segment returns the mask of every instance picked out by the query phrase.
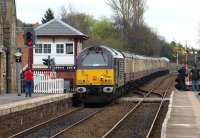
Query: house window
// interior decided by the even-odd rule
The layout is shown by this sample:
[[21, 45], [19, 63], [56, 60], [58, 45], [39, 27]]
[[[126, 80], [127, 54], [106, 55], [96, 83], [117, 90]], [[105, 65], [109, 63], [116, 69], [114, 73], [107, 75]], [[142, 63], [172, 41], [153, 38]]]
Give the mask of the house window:
[[64, 45], [62, 44], [56, 44], [56, 53], [61, 54], [65, 53], [64, 52]]
[[35, 49], [35, 53], [42, 53], [42, 44], [37, 44]]
[[43, 53], [51, 53], [51, 44], [44, 44], [43, 47]]
[[73, 43], [67, 43], [66, 46], [66, 54], [73, 54]]

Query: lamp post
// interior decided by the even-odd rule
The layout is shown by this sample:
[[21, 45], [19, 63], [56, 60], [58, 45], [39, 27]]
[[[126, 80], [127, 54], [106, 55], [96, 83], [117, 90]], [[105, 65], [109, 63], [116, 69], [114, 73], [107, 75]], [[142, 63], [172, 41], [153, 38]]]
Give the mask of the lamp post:
[[20, 49], [17, 49], [16, 54], [15, 52], [16, 62], [16, 77], [17, 91], [18, 96], [21, 96], [21, 82], [20, 71], [21, 65], [20, 67], [21, 63], [21, 59], [22, 53], [21, 54]]
[[195, 56], [195, 64], [197, 64], [197, 51], [194, 52]]
[[178, 69], [179, 63], [179, 55], [177, 51], [176, 60], [176, 65]]

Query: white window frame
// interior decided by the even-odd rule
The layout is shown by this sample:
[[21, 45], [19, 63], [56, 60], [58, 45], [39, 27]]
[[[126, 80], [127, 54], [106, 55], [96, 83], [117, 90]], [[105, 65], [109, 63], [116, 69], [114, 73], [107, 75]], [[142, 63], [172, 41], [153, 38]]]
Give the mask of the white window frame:
[[[68, 55], [74, 55], [74, 42], [69, 42], [65, 43], [65, 54]], [[72, 54], [68, 54], [67, 51], [67, 44], [72, 44]]]
[[[36, 52], [36, 48], [35, 47], [34, 53], [37, 55], [47, 55], [52, 54], [52, 44], [50, 43], [39, 43], [35, 45], [42, 45], [42, 53], [40, 53]], [[50, 45], [50, 53], [44, 53], [44, 45]]]
[[[57, 55], [64, 55], [65, 53], [65, 44], [63, 43], [56, 43], [55, 45], [55, 49], [56, 51], [55, 51]], [[58, 53], [57, 51], [57, 47], [58, 45], [61, 46], [62, 44], [63, 48], [63, 53]], [[58, 49], [61, 50], [61, 48]]]
[[[43, 44], [42, 43], [38, 43], [37, 45], [36, 43], [36, 48], [34, 50], [35, 54], [42, 54], [43, 52]], [[36, 52], [37, 49], [38, 51], [41, 50], [41, 52]], [[41, 46], [41, 48], [38, 48], [38, 46]]]
[[[52, 45], [51, 44], [43, 44], [43, 54], [51, 54], [52, 52]], [[45, 49], [44, 46], [47, 45], [46, 51], [47, 49], [47, 52], [50, 48], [50, 53], [48, 52], [45, 53]], [[50, 47], [51, 48], [48, 47], [49, 45]]]

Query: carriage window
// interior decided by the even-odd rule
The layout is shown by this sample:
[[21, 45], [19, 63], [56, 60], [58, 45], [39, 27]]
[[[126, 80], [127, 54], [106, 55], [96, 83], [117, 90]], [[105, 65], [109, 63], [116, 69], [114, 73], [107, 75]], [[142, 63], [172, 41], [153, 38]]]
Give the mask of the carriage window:
[[101, 53], [97, 53], [93, 52], [88, 54], [84, 57], [84, 58], [81, 64], [82, 66], [89, 67], [95, 67], [108, 66], [108, 61], [109, 63], [108, 58], [108, 56], [100, 52]]

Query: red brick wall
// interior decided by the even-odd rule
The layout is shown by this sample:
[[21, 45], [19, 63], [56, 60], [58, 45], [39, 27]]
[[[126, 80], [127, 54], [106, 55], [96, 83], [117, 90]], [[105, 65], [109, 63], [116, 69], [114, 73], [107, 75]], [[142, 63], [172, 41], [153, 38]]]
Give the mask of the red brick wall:
[[[21, 50], [22, 54], [22, 62], [21, 67], [22, 69], [28, 64], [29, 50], [24, 48], [22, 48], [22, 52]], [[24, 33], [22, 32], [17, 32], [16, 40], [17, 46], [17, 47], [21, 48], [20, 47], [24, 47], [24, 36], [23, 38]]]

